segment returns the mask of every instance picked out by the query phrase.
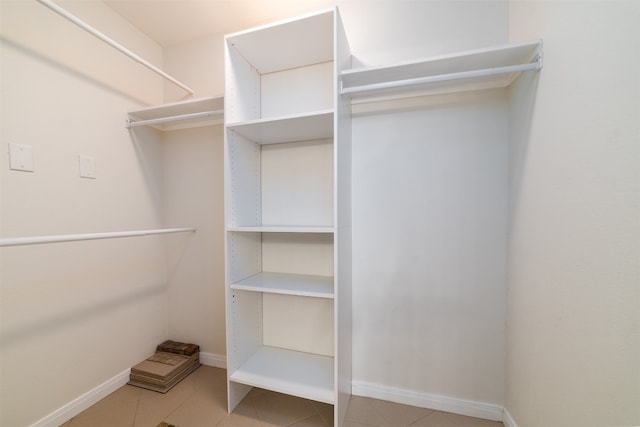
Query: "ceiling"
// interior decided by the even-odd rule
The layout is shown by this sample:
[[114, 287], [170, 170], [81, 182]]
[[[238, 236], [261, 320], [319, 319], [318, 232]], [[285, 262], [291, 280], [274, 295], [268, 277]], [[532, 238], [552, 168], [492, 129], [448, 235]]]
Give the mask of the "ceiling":
[[287, 18], [331, 6], [336, 2], [329, 0], [103, 0], [107, 5], [163, 47], [168, 47], [212, 34], [227, 34], [272, 21]]

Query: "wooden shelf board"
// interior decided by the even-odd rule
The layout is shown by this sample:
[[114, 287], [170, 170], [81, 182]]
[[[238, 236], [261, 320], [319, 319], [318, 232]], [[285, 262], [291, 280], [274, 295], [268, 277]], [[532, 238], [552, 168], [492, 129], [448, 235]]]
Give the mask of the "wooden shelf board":
[[334, 375], [334, 358], [330, 357], [272, 347], [263, 346], [229, 376], [231, 381], [326, 403], [333, 404], [335, 399], [333, 383]]
[[262, 292], [322, 298], [334, 298], [333, 277], [327, 276], [323, 276], [262, 272], [238, 282], [230, 285], [231, 289]]
[[[154, 106], [128, 112], [130, 120], [137, 121], [160, 119], [208, 111], [224, 111], [224, 96], [200, 98]], [[189, 119], [158, 124], [150, 125], [155, 128], [162, 130], [169, 130], [223, 123], [223, 114], [195, 119]]]
[[[531, 63], [541, 50], [541, 41], [537, 40], [523, 43], [468, 51], [386, 66], [357, 68], [341, 72], [343, 90], [358, 87], [396, 81], [401, 81], [440, 76], [454, 75], [459, 73], [493, 69]], [[421, 84], [411, 87], [365, 91], [349, 94], [354, 97], [385, 94], [394, 91], [406, 92], [412, 90], [425, 92], [431, 89], [438, 93], [442, 93], [503, 87], [508, 86], [520, 73], [514, 72], [495, 76], [473, 77], [464, 79]]]
[[276, 225], [264, 225], [262, 226], [228, 226], [226, 231], [235, 232], [249, 232], [282, 233], [332, 233], [336, 230], [331, 226], [296, 226], [284, 225], [280, 226]]
[[259, 144], [268, 144], [315, 140], [333, 138], [333, 110], [322, 110], [322, 111], [276, 118], [264, 119], [238, 123], [228, 124], [227, 129], [235, 132]]

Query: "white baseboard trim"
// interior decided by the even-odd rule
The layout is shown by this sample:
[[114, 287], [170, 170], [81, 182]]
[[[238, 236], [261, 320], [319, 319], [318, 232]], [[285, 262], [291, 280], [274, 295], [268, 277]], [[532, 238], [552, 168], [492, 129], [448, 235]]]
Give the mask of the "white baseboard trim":
[[[130, 369], [127, 369], [63, 406], [30, 426], [33, 427], [57, 427], [66, 422], [83, 411], [126, 384], [130, 378]], [[200, 362], [204, 365], [226, 369], [226, 357], [224, 356], [211, 353], [204, 353], [200, 352]]]
[[503, 421], [504, 408], [497, 405], [446, 397], [390, 387], [383, 386], [376, 384], [360, 381], [352, 381], [352, 394], [358, 396], [367, 397], [420, 407], [490, 420], [495, 421]]
[[30, 426], [32, 427], [57, 427], [66, 422], [83, 411], [126, 384], [129, 380], [130, 376], [130, 369], [127, 369], [63, 406]]
[[219, 368], [226, 369], [226, 356], [210, 353], [206, 353], [200, 352], [200, 363], [204, 365]]
[[503, 422], [505, 426], [506, 427], [518, 427], [515, 421], [507, 409], [504, 409], [504, 415]]
[[[415, 406], [496, 421], [503, 421], [506, 427], [517, 427], [516, 423], [507, 410], [497, 405], [429, 394], [379, 385], [362, 381], [352, 381], [352, 395], [367, 397]], [[31, 427], [56, 427], [66, 422], [89, 407], [126, 384], [130, 377], [130, 369], [127, 369], [82, 395], [31, 425]], [[226, 369], [226, 357], [222, 355], [200, 352], [200, 361], [203, 365]]]

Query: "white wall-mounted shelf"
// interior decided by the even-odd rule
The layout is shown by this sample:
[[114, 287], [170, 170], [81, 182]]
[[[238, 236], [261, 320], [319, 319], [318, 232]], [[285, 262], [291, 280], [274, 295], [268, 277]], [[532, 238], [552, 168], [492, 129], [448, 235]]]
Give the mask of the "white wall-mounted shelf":
[[333, 110], [325, 110], [317, 112], [301, 114], [269, 119], [260, 119], [246, 122], [227, 124], [228, 129], [250, 140], [259, 144], [269, 144], [313, 140], [333, 138]]
[[391, 95], [427, 95], [496, 88], [509, 86], [522, 72], [542, 69], [542, 40], [536, 40], [523, 43], [468, 51], [387, 66], [362, 68], [346, 70], [341, 73], [342, 84], [341, 93], [349, 96], [354, 100], [375, 97], [383, 97]]
[[146, 108], [129, 112], [126, 126], [129, 128], [141, 126], [151, 126], [160, 130], [173, 130], [194, 127], [222, 124], [224, 120], [224, 96], [201, 98], [156, 106]]
[[234, 232], [247, 232], [270, 233], [328, 233], [330, 234], [334, 232], [334, 227], [324, 226], [307, 226], [285, 225], [279, 226], [275, 225], [271, 226], [231, 226], [227, 227], [227, 231]]
[[334, 277], [325, 276], [274, 273], [268, 272], [263, 272], [230, 285], [232, 289], [260, 292], [262, 292], [322, 298], [334, 298], [333, 285]]
[[236, 370], [230, 374], [230, 380], [239, 383], [268, 389], [330, 404], [334, 404], [333, 367], [334, 358], [330, 357], [266, 346], [262, 346], [244, 363]]

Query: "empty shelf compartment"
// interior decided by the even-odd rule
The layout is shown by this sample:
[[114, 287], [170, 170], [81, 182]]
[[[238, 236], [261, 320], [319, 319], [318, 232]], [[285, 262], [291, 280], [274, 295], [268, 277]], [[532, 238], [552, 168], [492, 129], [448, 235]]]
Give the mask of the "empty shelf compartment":
[[230, 380], [236, 382], [330, 404], [334, 404], [334, 393], [333, 380], [334, 376], [333, 357], [318, 355], [273, 347], [263, 346], [246, 361], [243, 365], [230, 375]]

